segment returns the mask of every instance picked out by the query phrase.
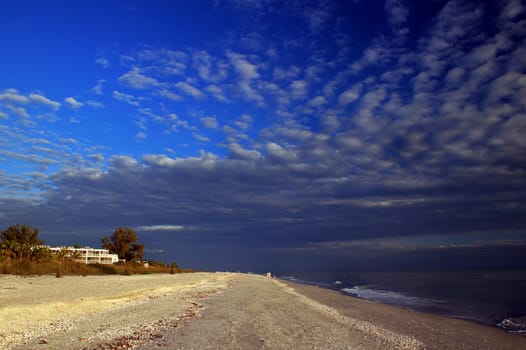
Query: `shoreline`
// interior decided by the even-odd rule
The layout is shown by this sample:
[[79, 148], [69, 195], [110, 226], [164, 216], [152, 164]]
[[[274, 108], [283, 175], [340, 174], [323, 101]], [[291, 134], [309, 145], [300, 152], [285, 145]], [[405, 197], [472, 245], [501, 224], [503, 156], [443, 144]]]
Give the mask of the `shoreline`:
[[159, 275], [67, 277], [59, 279], [50, 276], [24, 278], [0, 275], [0, 320], [3, 326], [0, 332], [0, 349], [114, 349], [130, 347], [143, 350], [156, 349], [160, 346], [182, 349], [233, 349], [252, 348], [275, 349], [306, 348], [341, 349], [440, 349], [451, 348], [474, 349], [526, 349], [526, 337], [510, 334], [499, 328], [480, 325], [467, 321], [414, 311], [344, 295], [338, 291], [262, 277], [258, 275], [227, 273], [191, 273], [193, 274]]
[[501, 328], [494, 325], [489, 325], [469, 319], [458, 318], [391, 305], [361, 298], [344, 293], [338, 290], [291, 282], [285, 282], [291, 285], [300, 293], [318, 302], [336, 309], [344, 315], [352, 315], [360, 319], [380, 324], [397, 332], [411, 334], [426, 344], [426, 349], [440, 349], [451, 348], [474, 349], [526, 349], [526, 337], [508, 332]]
[[[277, 278], [285, 282], [294, 284], [318, 287], [328, 290], [336, 291], [345, 296], [392, 306], [412, 311], [441, 316], [449, 318], [463, 320], [477, 324], [503, 330], [511, 334], [517, 335], [526, 336], [526, 313], [522, 316], [513, 310], [506, 310], [493, 308], [493, 313], [488, 312], [488, 308], [480, 310], [478, 310], [469, 304], [461, 304], [458, 299], [450, 299], [446, 296], [439, 296], [433, 295], [429, 296], [396, 289], [385, 289], [381, 286], [369, 287], [361, 287], [361, 285], [345, 284], [339, 281], [331, 283], [318, 281], [313, 279], [305, 279], [286, 274], [283, 276], [277, 276]], [[491, 305], [491, 300], [490, 303], [485, 305]]]
[[503, 321], [496, 321], [496, 323], [488, 322], [467, 316], [438, 312], [430, 311], [426, 308], [421, 308], [411, 307], [383, 302], [365, 298], [348, 293], [339, 289], [326, 286], [322, 284], [318, 285], [314, 283], [310, 283], [296, 282], [284, 280], [282, 281], [294, 285], [301, 285], [324, 289], [327, 290], [336, 292], [345, 297], [353, 298], [366, 301], [397, 308], [413, 312], [416, 312], [430, 315], [434, 315], [452, 319], [460, 320], [487, 327], [498, 329], [514, 335], [519, 335], [512, 332], [509, 332], [503, 328], [498, 326], [498, 323]]

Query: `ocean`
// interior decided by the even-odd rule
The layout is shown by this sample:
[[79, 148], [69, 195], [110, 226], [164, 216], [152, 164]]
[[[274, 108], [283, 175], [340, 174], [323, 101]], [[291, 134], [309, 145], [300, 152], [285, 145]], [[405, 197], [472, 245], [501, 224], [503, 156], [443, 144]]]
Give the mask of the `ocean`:
[[427, 312], [503, 328], [508, 332], [526, 336], [526, 270], [484, 270], [480, 271], [428, 271], [406, 272], [290, 272], [279, 274], [277, 278], [298, 283], [308, 284], [339, 291], [343, 294], [419, 311]]

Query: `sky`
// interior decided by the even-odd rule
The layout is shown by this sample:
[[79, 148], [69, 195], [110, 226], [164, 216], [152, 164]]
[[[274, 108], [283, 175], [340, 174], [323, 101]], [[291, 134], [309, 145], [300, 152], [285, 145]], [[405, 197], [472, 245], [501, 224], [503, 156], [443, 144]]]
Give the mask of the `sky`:
[[146, 247], [146, 257], [198, 269], [256, 271], [267, 270], [410, 269], [425, 266], [437, 268], [526, 267], [526, 81], [526, 4], [519, 0], [486, 1], [442, 0], [415, 1], [393, 0], [312, 1], [308, 0], [118, 1], [51, 0], [47, 1], [3, 0], [0, 13], [0, 230], [17, 223], [40, 228], [40, 236], [47, 244], [100, 246], [100, 238], [111, 234], [116, 227], [132, 227]]

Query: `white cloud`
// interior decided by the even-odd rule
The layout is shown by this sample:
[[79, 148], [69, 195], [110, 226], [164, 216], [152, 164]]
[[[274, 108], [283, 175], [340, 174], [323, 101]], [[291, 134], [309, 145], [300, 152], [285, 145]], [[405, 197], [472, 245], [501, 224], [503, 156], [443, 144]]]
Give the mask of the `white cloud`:
[[72, 138], [61, 138], [60, 141], [65, 143], [76, 144], [79, 142], [76, 139]]
[[207, 81], [209, 80], [211, 75], [212, 57], [211, 55], [204, 51], [196, 51], [192, 56], [194, 64], [199, 76], [204, 80]]
[[10, 105], [5, 106], [15, 115], [22, 118], [28, 118], [29, 116], [29, 115], [25, 109], [26, 108], [21, 107], [17, 107]]
[[56, 164], [59, 162], [55, 159], [37, 156], [32, 153], [24, 153], [14, 152], [6, 150], [0, 150], [0, 155], [6, 156], [8, 158], [12, 158], [20, 160], [26, 162], [31, 163], [35, 163], [45, 165]]
[[173, 76], [181, 75], [184, 74], [187, 68], [187, 63], [188, 54], [181, 51], [161, 49], [147, 49], [138, 53], [135, 61], [138, 61], [147, 65], [149, 72], [154, 72], [156, 76], [160, 76], [164, 78], [172, 79]]
[[92, 108], [101, 109], [105, 107], [103, 103], [96, 101], [90, 100], [86, 102], [86, 105], [92, 107]]
[[101, 57], [100, 57], [95, 60], [95, 63], [100, 65], [104, 68], [109, 68], [111, 65], [110, 61], [108, 59]]
[[139, 132], [135, 135], [135, 139], [138, 140], [142, 140], [147, 138], [147, 134], [143, 132]]
[[187, 94], [195, 98], [200, 98], [204, 97], [204, 94], [198, 89], [190, 84], [189, 84], [185, 82], [179, 82], [175, 84], [175, 87]]
[[266, 145], [266, 150], [268, 155], [278, 158], [286, 160], [292, 160], [296, 158], [296, 154], [295, 153], [285, 149], [283, 147], [276, 143], [272, 142], [268, 142]]
[[341, 145], [347, 148], [352, 151], [358, 151], [364, 148], [364, 146], [363, 142], [361, 138], [357, 136], [345, 134], [339, 134], [337, 138], [337, 142]]
[[208, 92], [217, 100], [222, 102], [226, 102], [228, 100], [227, 99], [223, 91], [219, 86], [213, 84], [208, 86], [204, 89]]
[[277, 127], [272, 131], [278, 135], [283, 136], [295, 142], [308, 142], [314, 137], [315, 133], [305, 128], [297, 126], [290, 126], [286, 127]]
[[79, 109], [82, 105], [83, 107], [83, 103], [80, 102], [75, 99], [76, 98], [70, 97], [68, 97], [64, 99], [64, 103], [65, 102], [68, 104], [70, 108], [75, 109]]
[[92, 86], [91, 91], [98, 95], [102, 95], [103, 92], [102, 87], [103, 83], [105, 83], [105, 80], [98, 80], [97, 84], [93, 87]]
[[95, 161], [100, 162], [104, 160], [104, 156], [100, 153], [95, 153], [97, 154], [89, 154], [87, 157]]
[[465, 70], [461, 67], [455, 67], [451, 69], [450, 69], [446, 75], [445, 78], [445, 82], [452, 85], [460, 83], [462, 78], [465, 74]]
[[387, 0], [385, 4], [385, 8], [388, 16], [388, 20], [391, 25], [400, 25], [406, 22], [409, 10], [402, 4], [400, 0]]
[[345, 106], [353, 102], [360, 97], [360, 93], [362, 89], [362, 84], [358, 83], [351, 88], [341, 93], [338, 99], [338, 104], [342, 106]]
[[180, 101], [184, 99], [179, 95], [169, 90], [165, 89], [159, 91], [159, 95], [173, 101]]
[[192, 134], [195, 139], [200, 142], [210, 142], [210, 140], [209, 138], [202, 135], [196, 132], [193, 132]]
[[291, 97], [294, 99], [302, 99], [306, 98], [308, 91], [308, 82], [304, 80], [296, 80], [291, 83], [290, 87], [291, 93]]
[[243, 55], [229, 51], [227, 55], [238, 77], [237, 87], [244, 96], [249, 99], [255, 101], [259, 104], [263, 104], [264, 100], [263, 96], [256, 91], [251, 85], [254, 80], [259, 78], [260, 76], [257, 65], [254, 64], [248, 61], [247, 57]]
[[526, 7], [521, 3], [521, 0], [510, 0], [502, 12], [501, 16], [512, 20], [516, 18], [517, 16], [526, 11]]
[[25, 96], [19, 94], [17, 90], [13, 89], [7, 89], [9, 90], [5, 90], [3, 94], [0, 94], [0, 101], [4, 101], [10, 103], [14, 103], [25, 104], [29, 102], [29, 99]]
[[160, 84], [156, 79], [142, 74], [137, 66], [132, 69], [132, 70], [119, 77], [118, 81], [122, 84], [135, 89], [146, 89], [159, 86]]
[[177, 165], [178, 162], [182, 162], [182, 160], [178, 160], [173, 158], [167, 157], [166, 155], [158, 154], [148, 154], [143, 157], [144, 162], [159, 166], [166, 166], [171, 167]]
[[49, 140], [41, 138], [31, 138], [26, 141], [32, 144], [51, 144], [51, 142]]
[[254, 101], [259, 105], [263, 105], [264, 103], [264, 97], [259, 93], [255, 90], [254, 90], [249, 81], [239, 81], [238, 83], [238, 87], [239, 89], [247, 99]]
[[241, 115], [240, 119], [248, 123], [253, 123], [254, 119], [251, 115], [244, 113], [246, 114]]
[[318, 107], [324, 105], [328, 102], [327, 99], [323, 96], [317, 96], [309, 100], [308, 105], [314, 107]]
[[328, 132], [333, 132], [339, 129], [341, 125], [339, 118], [337, 116], [329, 114], [323, 117], [320, 122], [324, 130]]
[[119, 169], [122, 168], [132, 168], [136, 166], [137, 165], [137, 161], [133, 158], [128, 156], [117, 155], [110, 157], [110, 162], [112, 167]]
[[165, 167], [176, 167], [192, 169], [211, 169], [215, 167], [218, 161], [218, 157], [210, 152], [200, 151], [200, 157], [174, 158], [170, 158], [163, 154], [148, 154], [143, 156], [143, 160], [146, 164]]
[[250, 127], [253, 122], [253, 118], [249, 115], [247, 114], [243, 114], [239, 119], [234, 122], [235, 125], [241, 129], [246, 130]]
[[180, 231], [185, 229], [186, 227], [182, 225], [150, 225], [148, 226], [138, 226], [137, 229], [139, 231], [148, 231], [146, 232], [153, 231]]
[[204, 126], [208, 128], [214, 128], [212, 129], [218, 128], [218, 123], [216, 117], [203, 117], [205, 118], [201, 118], [201, 121]]
[[29, 97], [31, 100], [45, 105], [49, 106], [55, 110], [57, 110], [59, 109], [61, 105], [59, 102], [51, 100], [42, 95], [38, 94], [30, 94]]
[[259, 78], [260, 75], [258, 71], [257, 65], [251, 63], [247, 60], [245, 55], [238, 54], [233, 52], [226, 53], [234, 67], [234, 69], [242, 80], [251, 80]]
[[289, 80], [294, 79], [298, 76], [300, 72], [300, 68], [294, 65], [291, 66], [287, 68], [275, 67], [273, 73], [273, 80]]
[[261, 153], [255, 150], [247, 150], [237, 143], [233, 143], [228, 146], [228, 147], [232, 155], [236, 158], [238, 158], [250, 160], [256, 160], [260, 158], [261, 158]]
[[5, 113], [0, 111], [0, 119], [5, 120], [9, 119], [8, 118], [8, 115]]
[[48, 113], [37, 114], [35, 118], [39, 120], [41, 120], [45, 121], [49, 123], [55, 123], [59, 121], [60, 119], [58, 116], [53, 113], [47, 112]]
[[127, 103], [134, 106], [139, 106], [139, 102], [137, 100], [135, 96], [128, 94], [124, 93], [114, 90], [112, 95], [114, 99], [126, 102]]

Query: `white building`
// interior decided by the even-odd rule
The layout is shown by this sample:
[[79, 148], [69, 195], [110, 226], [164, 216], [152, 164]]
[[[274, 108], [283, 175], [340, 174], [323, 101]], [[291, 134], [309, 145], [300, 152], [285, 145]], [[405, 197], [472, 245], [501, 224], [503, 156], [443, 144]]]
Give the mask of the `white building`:
[[87, 264], [95, 263], [102, 264], [111, 264], [115, 263], [119, 261], [118, 255], [116, 254], [109, 253], [109, 250], [105, 249], [96, 249], [88, 247], [81, 248], [65, 247], [49, 247], [50, 250], [57, 253], [65, 250], [67, 251], [66, 256], [74, 259], [75, 261]]

